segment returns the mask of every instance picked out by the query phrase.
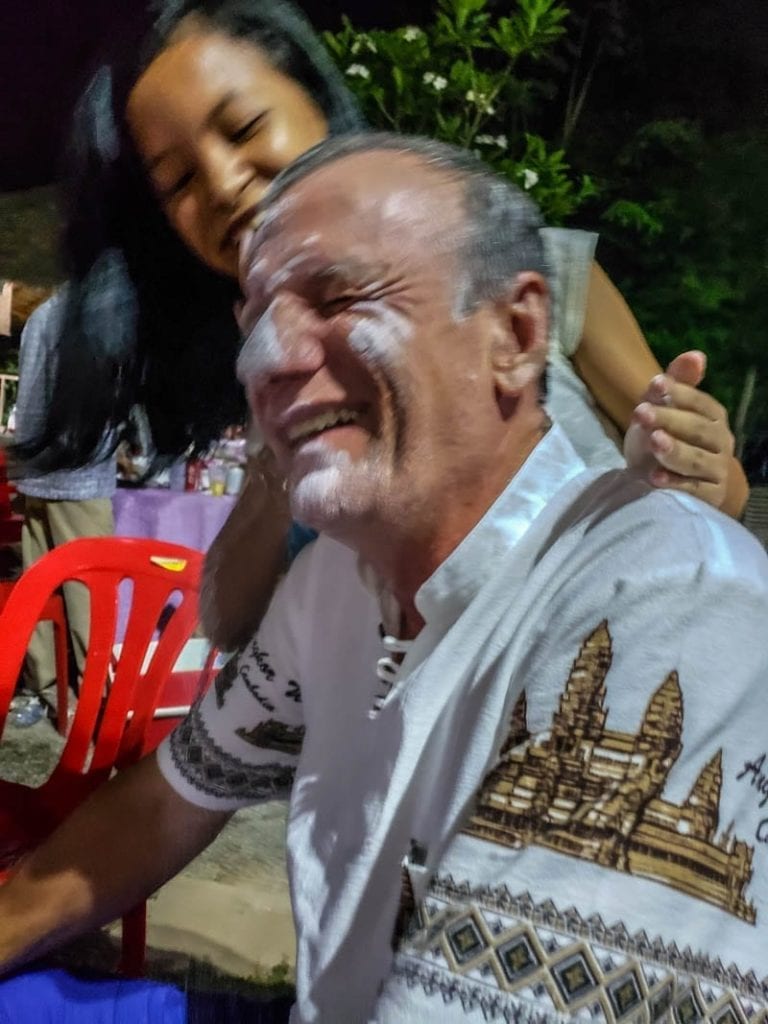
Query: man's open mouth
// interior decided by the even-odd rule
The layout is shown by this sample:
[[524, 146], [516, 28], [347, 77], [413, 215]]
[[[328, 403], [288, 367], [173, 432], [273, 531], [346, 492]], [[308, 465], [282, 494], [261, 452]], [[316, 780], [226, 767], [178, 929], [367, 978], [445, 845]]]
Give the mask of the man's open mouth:
[[348, 408], [339, 408], [341, 409], [327, 410], [305, 418], [291, 425], [287, 431], [287, 437], [291, 447], [295, 447], [305, 440], [315, 437], [332, 429], [342, 426], [359, 423], [362, 415], [359, 411]]

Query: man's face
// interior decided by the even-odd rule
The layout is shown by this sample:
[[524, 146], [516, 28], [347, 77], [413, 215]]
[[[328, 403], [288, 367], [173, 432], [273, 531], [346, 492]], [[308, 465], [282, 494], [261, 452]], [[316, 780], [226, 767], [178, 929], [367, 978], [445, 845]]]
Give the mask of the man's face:
[[306, 524], [341, 535], [367, 522], [398, 522], [432, 518], [455, 486], [467, 486], [493, 454], [488, 427], [498, 416], [480, 313], [463, 318], [455, 312], [456, 295], [463, 290], [455, 240], [464, 223], [459, 191], [411, 156], [376, 151], [344, 158], [312, 173], [287, 192], [270, 212], [242, 269], [247, 300], [241, 324], [249, 335], [237, 366], [254, 413], [289, 482], [294, 516]]

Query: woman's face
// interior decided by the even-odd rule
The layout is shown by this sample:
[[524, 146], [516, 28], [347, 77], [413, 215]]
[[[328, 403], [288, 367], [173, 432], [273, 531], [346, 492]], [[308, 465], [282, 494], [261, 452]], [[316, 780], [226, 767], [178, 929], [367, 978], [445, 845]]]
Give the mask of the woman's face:
[[297, 82], [275, 69], [258, 47], [218, 32], [201, 30], [185, 35], [157, 56], [136, 83], [128, 99], [127, 116], [129, 127], [159, 200], [172, 225], [187, 245], [209, 266], [222, 273], [237, 277], [240, 236], [251, 226], [258, 203], [273, 178], [287, 165], [327, 135], [327, 123], [320, 108]]

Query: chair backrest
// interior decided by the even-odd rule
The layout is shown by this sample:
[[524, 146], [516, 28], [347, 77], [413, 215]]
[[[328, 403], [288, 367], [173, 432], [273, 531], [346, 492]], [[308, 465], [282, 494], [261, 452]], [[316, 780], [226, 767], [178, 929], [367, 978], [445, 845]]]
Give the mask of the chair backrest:
[[[114, 766], [128, 763], [145, 753], [145, 738], [160, 692], [180, 652], [197, 624], [199, 589], [203, 558], [201, 552], [178, 545], [151, 540], [112, 537], [79, 539], [56, 548], [32, 565], [18, 580], [0, 616], [0, 734], [31, 635], [48, 597], [65, 582], [77, 581], [89, 589], [91, 609], [89, 643], [75, 711], [63, 752], [53, 774], [107, 776]], [[124, 637], [116, 637], [120, 591], [124, 579], [132, 582], [129, 613]], [[157, 639], [149, 662], [145, 664], [152, 639]], [[118, 658], [114, 656], [116, 640], [122, 641]]]

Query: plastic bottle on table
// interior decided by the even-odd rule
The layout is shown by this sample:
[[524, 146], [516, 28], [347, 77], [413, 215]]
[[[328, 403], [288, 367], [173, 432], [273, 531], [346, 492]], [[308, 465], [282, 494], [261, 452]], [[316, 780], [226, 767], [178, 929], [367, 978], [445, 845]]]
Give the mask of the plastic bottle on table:
[[244, 470], [242, 466], [238, 464], [234, 464], [229, 466], [226, 477], [226, 484], [225, 493], [228, 495], [238, 495], [242, 487], [244, 479]]

